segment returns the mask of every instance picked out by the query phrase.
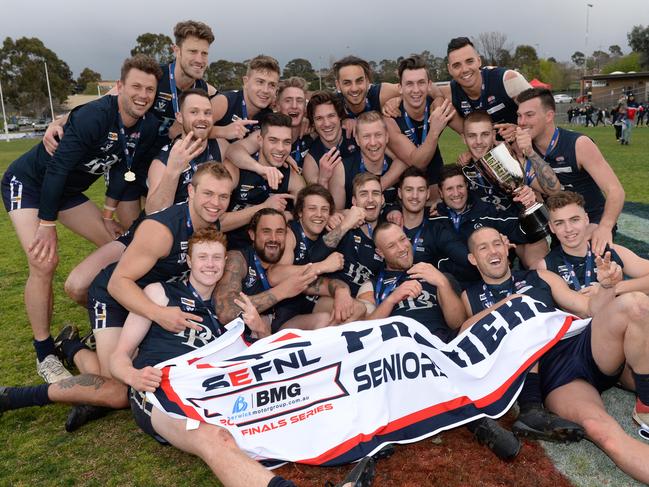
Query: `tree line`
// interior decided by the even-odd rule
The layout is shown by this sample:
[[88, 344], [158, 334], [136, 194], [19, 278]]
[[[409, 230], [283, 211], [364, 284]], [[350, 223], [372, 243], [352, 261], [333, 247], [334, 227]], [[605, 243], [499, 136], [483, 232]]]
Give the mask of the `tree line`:
[[[649, 26], [637, 25], [626, 35], [632, 52], [625, 54], [619, 45], [611, 45], [606, 52], [598, 49], [588, 56], [580, 51], [575, 51], [568, 62], [559, 62], [554, 57], [540, 58], [537, 46], [523, 44], [514, 47], [502, 32], [482, 32], [472, 39], [483, 60], [483, 65], [497, 65], [517, 69], [529, 80], [537, 78], [552, 85], [554, 90], [566, 90], [585, 72], [589, 74], [649, 70]], [[87, 66], [75, 80], [67, 63], [62, 60], [39, 39], [25, 37], [14, 40], [7, 36], [0, 50], [0, 76], [6, 104], [14, 111], [22, 114], [41, 115], [48, 105], [44, 66], [47, 62], [53, 99], [58, 104], [63, 103], [70, 94], [77, 93], [95, 94], [102, 75]], [[307, 80], [310, 90], [333, 89], [335, 85], [331, 69], [334, 59], [329, 59], [329, 67], [316, 69], [308, 59], [296, 58], [287, 62], [283, 70], [282, 77], [300, 76]], [[211, 63], [206, 71], [206, 80], [221, 90], [239, 89], [248, 60], [236, 61], [220, 59]], [[131, 54], [144, 53], [164, 64], [173, 61], [172, 39], [165, 34], [145, 33], [138, 36]], [[373, 70], [375, 82], [398, 82], [397, 69], [403, 57], [395, 59], [370, 60], [369, 64]], [[437, 56], [426, 50], [418, 54], [425, 59], [432, 78], [437, 81], [446, 81], [450, 79], [446, 67], [446, 57]]]

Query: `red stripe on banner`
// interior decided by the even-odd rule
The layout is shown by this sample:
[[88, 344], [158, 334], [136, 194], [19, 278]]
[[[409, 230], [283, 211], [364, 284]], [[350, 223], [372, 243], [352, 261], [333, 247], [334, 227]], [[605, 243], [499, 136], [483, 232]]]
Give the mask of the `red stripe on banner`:
[[169, 373], [170, 367], [167, 366], [162, 369], [162, 379], [159, 387], [163, 390], [168, 400], [176, 404], [183, 412], [187, 418], [193, 419], [199, 421], [204, 421], [199, 414], [190, 406], [183, 404], [180, 398], [171, 385], [169, 378]]
[[271, 341], [270, 342], [270, 343], [274, 343], [283, 341], [296, 338], [300, 338], [302, 337], [292, 332], [289, 332]]
[[477, 408], [483, 408], [499, 400], [505, 393], [517, 377], [534, 363], [566, 334], [572, 322], [576, 317], [568, 316], [554, 338], [521, 366], [504, 384], [491, 394], [474, 401], [465, 396], [459, 397], [410, 414], [389, 423], [368, 434], [360, 434], [342, 443], [317, 457], [296, 461], [296, 463], [313, 464], [317, 465], [325, 463], [343, 455], [365, 441], [369, 441], [376, 436], [388, 434], [429, 418], [447, 412], [452, 411], [473, 403]]

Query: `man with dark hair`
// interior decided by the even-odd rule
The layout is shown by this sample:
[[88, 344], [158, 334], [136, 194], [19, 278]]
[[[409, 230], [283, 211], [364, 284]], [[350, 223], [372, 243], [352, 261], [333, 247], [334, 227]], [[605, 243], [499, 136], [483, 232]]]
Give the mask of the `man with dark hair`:
[[272, 111], [270, 107], [275, 100], [280, 74], [280, 68], [277, 60], [269, 56], [258, 55], [249, 62], [247, 72], [243, 79], [243, 86], [241, 90], [234, 90], [217, 95], [212, 99], [214, 126], [210, 136], [224, 138], [232, 143], [238, 139], [242, 139], [260, 128], [259, 119]]
[[183, 92], [180, 96], [179, 103], [179, 111], [175, 116], [182, 129], [182, 135], [163, 148], [157, 158], [153, 160], [148, 172], [147, 184], [149, 188], [144, 211], [148, 214], [187, 200], [188, 193], [188, 187], [194, 174], [199, 166], [208, 161], [214, 161], [221, 162], [228, 144], [222, 139], [207, 139], [212, 125], [212, 110], [209, 96], [205, 91], [193, 88]]
[[243, 169], [233, 168], [233, 178], [235, 185], [230, 204], [230, 221], [238, 230], [228, 233], [230, 249], [239, 248], [249, 243], [248, 236], [243, 227], [249, 223], [252, 216], [261, 208], [270, 207], [283, 211], [287, 209], [290, 201], [294, 199], [298, 193], [305, 185], [304, 179], [290, 166], [286, 166], [285, 163], [290, 154], [292, 139], [292, 122], [290, 116], [280, 113], [270, 113], [264, 116], [260, 131], [255, 135], [260, 149], [257, 155], [258, 161], [263, 166], [276, 168], [282, 175], [281, 182], [277, 188], [271, 188], [269, 183], [257, 173]]
[[70, 376], [54, 355], [54, 343], [50, 333], [50, 323], [52, 312], [52, 283], [58, 262], [56, 220], [98, 246], [108, 242], [122, 231], [111, 218], [104, 218], [94, 204], [83, 194], [101, 175], [106, 173], [114, 166], [119, 166], [126, 179], [121, 185], [113, 184], [107, 191], [107, 206], [112, 208], [129, 186], [138, 167], [149, 162], [155, 142], [158, 122], [154, 117], [144, 116], [152, 105], [160, 72], [158, 65], [150, 58], [139, 55], [125, 61], [116, 97], [104, 97], [77, 108], [72, 113], [63, 130], [66, 135], [53, 157], [48, 154], [43, 143], [37, 145], [10, 165], [2, 180], [3, 202], [29, 262], [29, 275], [25, 288], [25, 300], [27, 315], [33, 330], [39, 375], [50, 383]]
[[625, 193], [618, 178], [593, 141], [587, 136], [554, 126], [555, 104], [551, 91], [535, 87], [519, 94], [518, 123], [531, 140], [524, 144], [519, 141], [518, 145], [523, 154], [533, 160], [533, 156], [543, 159], [554, 171], [563, 188], [582, 194], [585, 199], [585, 207], [590, 221], [591, 241], [596, 255], [603, 255], [605, 247], [612, 244], [614, 229], [624, 203]]
[[398, 72], [400, 81], [399, 86], [402, 101], [399, 107], [400, 116], [386, 119], [390, 142], [388, 146], [391, 151], [408, 165], [417, 167], [425, 172], [431, 189], [430, 201], [437, 201], [438, 197], [437, 185], [439, 180], [439, 172], [444, 163], [438, 145], [438, 140], [447, 124], [453, 117], [455, 112], [450, 102], [440, 97], [434, 99], [427, 94], [431, 82], [425, 61], [420, 56], [412, 56], [400, 62]]
[[386, 122], [384, 118], [379, 112], [371, 111], [360, 114], [356, 121], [356, 141], [360, 150], [354, 153], [341, 164], [336, 165], [329, 183], [329, 188], [334, 198], [337, 209], [342, 210], [351, 206], [353, 180], [358, 173], [370, 172], [380, 178], [386, 203], [393, 203], [396, 199], [396, 189], [395, 185], [400, 175], [406, 168], [406, 164], [399, 160], [391, 158], [386, 152], [389, 139]]
[[[596, 255], [591, 247], [587, 230], [589, 220], [584, 208], [585, 202], [582, 195], [569, 191], [564, 191], [548, 198], [546, 203], [549, 210], [549, 222], [550, 228], [559, 241], [560, 245], [551, 250], [544, 260], [540, 262], [538, 268], [547, 269], [561, 276], [570, 288], [583, 294], [589, 294], [597, 289], [597, 268], [595, 264]], [[618, 244], [613, 244], [606, 247], [605, 252], [610, 252], [612, 260], [620, 266], [626, 278], [616, 285], [616, 295], [635, 290], [649, 294], [649, 260], [640, 257], [630, 250]]]
[[516, 114], [517, 105], [516, 100], [517, 95], [530, 86], [523, 76], [516, 71], [501, 67], [482, 67], [482, 60], [468, 37], [459, 37], [451, 40], [448, 45], [447, 52], [448, 61], [447, 68], [452, 78], [450, 85], [441, 88], [442, 92], [447, 99], [451, 100], [459, 118], [463, 118], [475, 110], [483, 110], [489, 114], [500, 136], [507, 140], [513, 139], [517, 119]]
[[531, 243], [520, 227], [519, 217], [501, 211], [470, 194], [467, 180], [460, 166], [450, 165], [443, 168], [440, 178], [440, 192], [442, 201], [436, 205], [437, 216], [430, 218], [436, 222], [442, 222], [466, 243], [474, 230], [483, 226], [488, 226], [496, 229], [502, 234], [506, 236], [511, 243], [516, 245], [516, 252], [525, 266], [531, 268], [538, 263], [538, 259], [543, 257], [548, 247], [539, 244], [540, 249], [527, 245]]
[[223, 280], [216, 289], [215, 296], [217, 315], [222, 322], [229, 322], [239, 314], [241, 308], [235, 303], [242, 291], [248, 296], [255, 307], [262, 314], [266, 324], [266, 335], [277, 332], [282, 327], [292, 328], [314, 329], [328, 326], [331, 322], [330, 312], [293, 316], [287, 320], [285, 315], [277, 314], [278, 304], [282, 301], [302, 294], [332, 297], [336, 300], [341, 300], [349, 307], [353, 306], [349, 287], [339, 280], [318, 277], [318, 269], [311, 265], [306, 265], [290, 279], [286, 279], [276, 283], [270, 279], [268, 272], [271, 265], [279, 263], [285, 249], [287, 226], [283, 213], [272, 208], [262, 208], [252, 218], [248, 231], [252, 245], [228, 252], [226, 266]]
[[[285, 166], [292, 165], [297, 169], [301, 169], [313, 139], [307, 134], [301, 137], [306, 106], [306, 94], [307, 82], [302, 78], [296, 76], [280, 82], [277, 97], [278, 112], [290, 117], [292, 123], [291, 127], [292, 133], [292, 143], [290, 155], [284, 164]], [[254, 155], [258, 153], [260, 148], [258, 137], [247, 137], [234, 143], [229, 147], [226, 157], [240, 169], [254, 172], [265, 178], [272, 189], [277, 189], [283, 178], [281, 171], [273, 166], [268, 166], [261, 164], [255, 160]]]
[[[592, 317], [591, 321], [580, 333], [564, 338], [540, 358], [537, 381], [542, 393], [531, 398], [535, 402], [543, 400], [549, 410], [582, 426], [587, 437], [606, 453], [627, 474], [644, 483], [649, 482], [649, 465], [645, 460], [649, 454], [649, 445], [628, 435], [605, 409], [600, 394], [617, 383], [625, 363], [633, 370], [633, 381], [624, 381], [625, 386], [635, 389], [638, 396], [633, 413], [634, 419], [644, 425], [649, 423], [649, 299], [644, 293], [632, 292], [616, 297], [616, 287], [623, 277], [620, 267], [607, 256], [596, 260], [600, 290], [590, 298], [569, 289], [563, 279], [548, 271], [528, 271], [525, 275], [511, 272], [506, 259], [506, 246], [498, 232], [489, 228], [480, 228], [470, 237], [469, 244], [472, 258], [483, 277], [484, 284], [468, 290], [463, 296], [466, 309], [475, 313], [501, 302], [503, 297], [514, 293], [525, 294], [552, 308], [560, 307], [577, 316]], [[524, 388], [531, 381], [529, 373]]]
[[304, 162], [303, 175], [308, 183], [318, 183], [327, 188], [336, 165], [342, 164], [342, 159], [350, 157], [358, 148], [353, 138], [348, 138], [342, 126], [342, 122], [346, 117], [344, 102], [338, 97], [326, 91], [319, 91], [312, 94], [306, 109], [307, 117], [317, 136], [312, 143]]

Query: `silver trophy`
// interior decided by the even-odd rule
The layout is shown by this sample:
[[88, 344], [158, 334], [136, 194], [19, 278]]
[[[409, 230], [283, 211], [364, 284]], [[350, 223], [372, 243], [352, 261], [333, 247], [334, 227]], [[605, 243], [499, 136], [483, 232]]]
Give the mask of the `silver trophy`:
[[[494, 185], [500, 187], [506, 194], [515, 195], [525, 184], [525, 175], [520, 162], [513, 156], [505, 143], [500, 143], [478, 160], [476, 166], [482, 175]], [[520, 224], [522, 229], [532, 242], [551, 235], [548, 228], [548, 211], [543, 203], [536, 202], [529, 207], [523, 208], [520, 215]]]

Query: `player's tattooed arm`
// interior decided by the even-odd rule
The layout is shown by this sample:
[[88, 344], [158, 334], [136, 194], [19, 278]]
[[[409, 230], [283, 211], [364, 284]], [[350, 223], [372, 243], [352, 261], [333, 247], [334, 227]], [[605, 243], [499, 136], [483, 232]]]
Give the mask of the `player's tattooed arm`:
[[241, 310], [234, 302], [235, 299], [239, 299], [239, 294], [242, 289], [242, 284], [247, 268], [243, 255], [238, 251], [228, 251], [224, 272], [222, 277], [215, 289], [214, 295], [215, 309], [218, 318], [221, 323], [228, 323], [237, 317]]
[[538, 182], [539, 188], [544, 194], [549, 195], [557, 193], [562, 189], [561, 185], [555, 173], [552, 169], [538, 153], [534, 152], [528, 157], [536, 175], [536, 181]]
[[249, 297], [250, 300], [260, 314], [273, 307], [279, 300], [274, 293], [272, 288], [268, 290], [263, 292]]
[[339, 244], [346, 232], [339, 226], [337, 226], [325, 235], [324, 234], [323, 240], [326, 246], [330, 248], [336, 248]]

